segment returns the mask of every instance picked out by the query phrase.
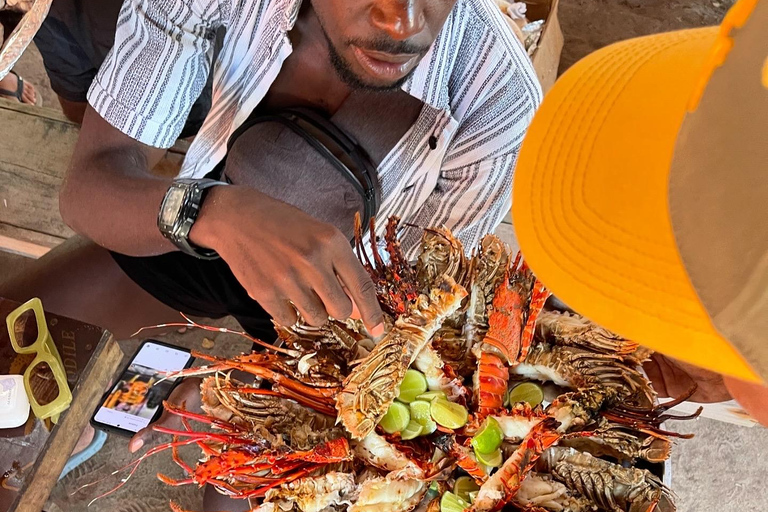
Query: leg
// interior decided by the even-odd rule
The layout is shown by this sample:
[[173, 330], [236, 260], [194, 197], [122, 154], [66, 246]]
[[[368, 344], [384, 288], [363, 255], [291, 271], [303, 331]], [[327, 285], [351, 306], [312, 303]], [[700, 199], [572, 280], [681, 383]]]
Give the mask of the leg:
[[205, 488], [203, 502], [203, 510], [213, 512], [245, 512], [251, 510], [247, 500], [239, 499], [234, 499], [221, 494], [215, 490], [212, 486], [208, 485]]
[[105, 249], [79, 237], [73, 237], [38, 260], [25, 266], [23, 273], [0, 283], [0, 296], [22, 302], [34, 297], [39, 297], [48, 311], [106, 328], [118, 338], [127, 338], [141, 327], [179, 320], [178, 312], [163, 304], [141, 288], [124, 273]]

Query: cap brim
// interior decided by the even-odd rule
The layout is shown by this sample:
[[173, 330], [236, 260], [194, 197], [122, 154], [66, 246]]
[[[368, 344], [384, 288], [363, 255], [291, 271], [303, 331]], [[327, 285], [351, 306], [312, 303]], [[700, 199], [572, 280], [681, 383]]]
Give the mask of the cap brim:
[[565, 303], [603, 326], [659, 352], [711, 370], [747, 380], [761, 381], [739, 353], [714, 329], [689, 280], [676, 246], [668, 208], [668, 180], [675, 143], [688, 103], [717, 34], [716, 27], [659, 34], [616, 44], [589, 55], [564, 74], [546, 97], [527, 134], [516, 169], [513, 200], [513, 220], [523, 254], [536, 275]]
[[5, 42], [0, 50], [0, 79], [4, 78], [21, 56], [30, 43], [41, 26], [49, 11], [52, 0], [36, 0], [31, 8], [23, 17], [11, 34], [7, 36]]

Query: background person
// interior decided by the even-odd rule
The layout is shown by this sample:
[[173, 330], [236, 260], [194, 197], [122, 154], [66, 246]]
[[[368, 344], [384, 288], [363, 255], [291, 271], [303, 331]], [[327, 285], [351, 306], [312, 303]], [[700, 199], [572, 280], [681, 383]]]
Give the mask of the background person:
[[522, 149], [514, 185], [513, 216], [520, 246], [534, 273], [566, 304], [603, 326], [666, 355], [647, 367], [658, 389], [678, 396], [698, 382], [700, 401], [721, 401], [731, 395], [756, 419], [768, 426], [768, 390], [762, 384], [768, 381], [768, 228], [763, 213], [768, 203], [768, 180], [765, 173], [768, 155], [768, 0], [742, 0], [731, 9], [720, 27], [673, 32], [621, 42], [593, 53], [566, 72], [547, 96], [533, 122]]

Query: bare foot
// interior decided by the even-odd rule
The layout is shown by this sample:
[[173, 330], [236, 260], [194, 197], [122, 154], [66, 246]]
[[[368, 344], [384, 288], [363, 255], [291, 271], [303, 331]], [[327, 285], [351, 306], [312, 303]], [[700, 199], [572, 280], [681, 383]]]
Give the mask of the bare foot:
[[[18, 88], [18, 76], [12, 72], [9, 72], [0, 82], [0, 90], [1, 90], [10, 94], [10, 96], [3, 94], [0, 97], [11, 101], [18, 100], [16, 96], [16, 92]], [[30, 83], [26, 81], [23, 81], [22, 98], [22, 102], [26, 104], [35, 105], [37, 100], [37, 92], [34, 86]]]
[[91, 425], [87, 425], [82, 432], [80, 438], [77, 443], [72, 452], [71, 456], [79, 453], [89, 446], [94, 437], [95, 433], [94, 429]]

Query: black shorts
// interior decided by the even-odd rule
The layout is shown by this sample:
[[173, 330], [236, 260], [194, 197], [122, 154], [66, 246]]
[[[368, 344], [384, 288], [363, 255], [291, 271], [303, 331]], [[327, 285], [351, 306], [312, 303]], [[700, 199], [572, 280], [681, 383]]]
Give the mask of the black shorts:
[[157, 256], [145, 257], [134, 257], [112, 252], [112, 257], [123, 271], [144, 290], [168, 306], [189, 315], [213, 318], [219, 318], [229, 315], [233, 316], [250, 335], [268, 342], [272, 342], [277, 338], [270, 317], [258, 303], [251, 298], [237, 280], [224, 259], [210, 260], [201, 260], [177, 251]]

